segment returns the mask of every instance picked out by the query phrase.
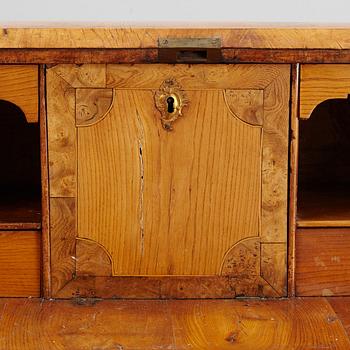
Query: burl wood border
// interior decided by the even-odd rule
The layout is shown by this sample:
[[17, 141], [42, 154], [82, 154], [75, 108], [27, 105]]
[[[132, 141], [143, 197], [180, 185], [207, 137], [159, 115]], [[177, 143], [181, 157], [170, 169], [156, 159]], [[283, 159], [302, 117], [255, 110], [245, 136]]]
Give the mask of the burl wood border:
[[[276, 297], [286, 296], [287, 290], [287, 184], [288, 170], [288, 124], [285, 119], [288, 115], [290, 67], [274, 65], [266, 68], [270, 70], [268, 81], [251, 83], [257, 86], [243, 88], [263, 89], [264, 101], [262, 180], [263, 188], [262, 193], [261, 236], [245, 239], [235, 244], [225, 256], [222, 266], [222, 275], [212, 276], [111, 276], [110, 261], [108, 254], [97, 244], [77, 237], [76, 208], [76, 127], [86, 127], [83, 116], [87, 116], [94, 123], [103, 118], [110, 108], [104, 97], [110, 95], [106, 80], [106, 65], [59, 65], [47, 70], [48, 149], [50, 201], [50, 230], [51, 248], [50, 267], [45, 270], [51, 277], [46, 284], [45, 295], [58, 298], [87, 297], [152, 299], [157, 298], [230, 298], [239, 296]], [[76, 112], [79, 108], [76, 96], [91, 96], [98, 102], [99, 96], [103, 97], [102, 107], [94, 114], [85, 109], [77, 123]], [[76, 252], [91, 252], [81, 256], [81, 261]], [[87, 93], [79, 90], [88, 88], [92, 90]], [[89, 270], [92, 261], [94, 266], [93, 271]]]

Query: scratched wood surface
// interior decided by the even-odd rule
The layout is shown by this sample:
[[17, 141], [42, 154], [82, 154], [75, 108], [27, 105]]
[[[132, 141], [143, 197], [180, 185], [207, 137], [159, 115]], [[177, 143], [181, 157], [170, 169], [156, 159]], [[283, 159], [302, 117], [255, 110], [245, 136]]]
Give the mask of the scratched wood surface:
[[183, 350], [187, 349], [220, 350], [231, 349], [248, 350], [252, 349], [263, 350], [279, 349], [292, 350], [328, 349], [343, 350], [350, 349], [350, 343], [341, 321], [345, 317], [336, 314], [325, 298], [297, 299], [287, 300], [261, 301], [246, 300], [166, 301], [98, 301], [78, 299], [74, 301], [54, 301], [34, 299], [0, 299], [0, 348], [8, 350], [44, 350], [49, 349], [84, 350], [88, 349], [115, 350], [149, 350], [164, 349]]
[[[78, 254], [81, 250], [74, 251], [71, 244], [60, 239], [65, 232], [55, 229], [51, 238], [59, 244], [68, 244], [61, 251], [70, 252], [66, 257], [56, 254], [52, 269], [67, 277], [65, 265], [69, 254], [78, 253], [72, 257], [78, 261], [79, 275], [87, 275], [86, 271], [103, 271], [102, 275], [91, 272], [91, 276], [102, 277], [110, 270], [112, 276], [187, 276], [219, 276], [226, 259], [231, 255], [231, 249], [236, 249], [232, 256], [243, 260], [228, 273], [244, 275], [243, 271], [254, 271], [249, 284], [262, 284], [260, 290], [271, 289], [270, 295], [284, 295], [286, 291], [287, 173], [288, 151], [288, 108], [290, 67], [286, 65], [197, 65], [193, 66], [183, 65], [57, 65], [48, 70], [48, 115], [50, 182], [50, 195], [63, 202], [69, 197], [76, 198], [76, 205], [66, 212], [68, 222], [76, 220], [76, 237], [96, 244], [96, 262], [85, 255], [80, 263]], [[182, 117], [174, 123], [174, 131], [168, 132], [162, 126], [154, 100], [154, 93], [168, 77], [175, 77], [185, 91], [190, 102], [184, 109]], [[238, 243], [253, 237], [265, 242], [263, 253], [266, 281], [250, 265], [249, 259], [240, 256]], [[277, 259], [272, 259], [274, 247], [278, 250]], [[58, 284], [62, 287], [68, 282], [64, 277]]]
[[0, 47], [5, 48], [110, 48], [133, 48], [158, 47], [158, 37], [164, 38], [185, 37], [220, 37], [222, 42], [222, 47], [231, 48], [272, 48], [327, 49], [350, 49], [350, 44], [348, 39], [350, 31], [348, 27], [333, 28], [329, 27], [312, 28], [298, 27], [276, 27], [241, 26], [230, 28], [103, 28], [3, 28], [0, 32]]

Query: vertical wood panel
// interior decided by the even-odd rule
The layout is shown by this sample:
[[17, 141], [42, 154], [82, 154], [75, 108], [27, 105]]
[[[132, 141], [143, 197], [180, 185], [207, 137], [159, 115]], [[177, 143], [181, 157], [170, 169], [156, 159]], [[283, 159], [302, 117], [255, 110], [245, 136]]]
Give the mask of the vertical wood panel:
[[66, 283], [72, 279], [76, 269], [75, 266], [76, 252], [75, 248], [76, 230], [75, 203], [75, 199], [71, 198], [50, 198], [50, 224], [51, 246], [51, 277], [52, 293], [54, 294], [60, 290]]
[[264, 89], [264, 114], [263, 137], [262, 150], [263, 148], [262, 161], [262, 210], [261, 233], [263, 242], [286, 242], [287, 222], [288, 165], [288, 148], [289, 116], [290, 67], [286, 65], [280, 67], [278, 77]]
[[74, 197], [76, 192], [76, 145], [75, 112], [75, 90], [51, 70], [47, 70], [47, 111], [49, 116], [48, 121], [48, 150], [49, 170], [50, 192], [50, 197]]
[[297, 204], [298, 180], [298, 162], [299, 140], [299, 79], [300, 67], [298, 63], [297, 65], [292, 65], [291, 72], [291, 94], [290, 127], [290, 150], [289, 173], [289, 221], [288, 226], [289, 230], [288, 239], [288, 296], [292, 297], [295, 296], [295, 244], [296, 226]]
[[231, 114], [225, 104], [222, 91], [188, 91], [190, 104], [183, 117], [175, 123], [173, 132], [168, 132], [163, 129], [153, 104], [153, 95], [151, 91], [129, 91], [117, 91], [115, 107], [105, 119], [96, 125], [78, 131], [79, 186], [78, 197], [79, 218], [78, 227], [79, 236], [95, 240], [105, 246], [113, 257], [115, 274], [179, 274], [218, 274], [224, 255], [237, 241], [252, 236], [259, 236], [261, 129], [243, 123]]
[[51, 281], [50, 244], [50, 208], [48, 175], [48, 160], [47, 127], [46, 93], [46, 86], [45, 67], [40, 65], [39, 72], [39, 79], [40, 83], [39, 90], [39, 99], [40, 137], [41, 172], [41, 197], [42, 195], [41, 208], [42, 234], [42, 292], [44, 297], [49, 297], [51, 293]]

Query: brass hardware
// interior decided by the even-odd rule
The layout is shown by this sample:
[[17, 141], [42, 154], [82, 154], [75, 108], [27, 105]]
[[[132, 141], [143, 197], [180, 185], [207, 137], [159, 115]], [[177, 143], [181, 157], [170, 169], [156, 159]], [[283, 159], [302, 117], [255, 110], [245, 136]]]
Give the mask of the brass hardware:
[[187, 48], [191, 49], [196, 48], [201, 48], [205, 49], [209, 48], [221, 48], [221, 39], [217, 37], [218, 38], [159, 38], [158, 41], [158, 47], [161, 48]]
[[173, 78], [170, 78], [165, 80], [155, 94], [155, 104], [157, 108], [161, 114], [161, 121], [162, 125], [165, 130], [170, 131], [174, 129], [172, 125], [178, 118], [182, 116], [182, 110], [184, 106], [188, 105], [188, 101], [187, 97], [185, 93], [182, 89], [179, 83]]
[[221, 38], [158, 38], [158, 58], [160, 62], [173, 63], [213, 63], [222, 61], [221, 48]]

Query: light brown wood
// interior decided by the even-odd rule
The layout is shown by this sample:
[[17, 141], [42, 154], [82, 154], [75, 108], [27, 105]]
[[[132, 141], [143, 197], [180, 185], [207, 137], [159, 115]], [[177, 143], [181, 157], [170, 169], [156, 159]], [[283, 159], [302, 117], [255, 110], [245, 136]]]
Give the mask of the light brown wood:
[[47, 119], [48, 135], [48, 150], [49, 172], [50, 197], [74, 197], [76, 192], [76, 157], [75, 102], [75, 90], [64, 80], [57, 75], [54, 71], [47, 70], [47, 112], [50, 117]]
[[262, 242], [282, 242], [286, 243], [287, 211], [288, 204], [286, 194], [288, 191], [288, 176], [289, 110], [287, 102], [290, 97], [290, 66], [285, 65], [278, 68], [279, 73], [264, 90], [264, 117], [262, 147], [262, 171], [261, 175], [262, 187], [261, 235]]
[[0, 234], [0, 297], [36, 297], [40, 296], [40, 257], [41, 253], [40, 244], [40, 231], [2, 231]]
[[103, 246], [96, 244], [96, 242], [85, 239], [80, 239], [78, 238], [76, 242], [76, 272], [78, 276], [82, 276], [86, 275], [89, 276], [93, 275], [102, 276], [112, 276], [112, 269], [111, 258], [110, 256]]
[[[230, 89], [245, 90], [255, 89], [253, 90], [265, 89], [271, 83], [282, 75], [284, 78], [284, 73], [289, 71], [289, 65], [237, 65], [233, 64], [229, 65], [206, 65], [198, 64], [194, 65], [180, 64], [175, 65], [167, 64], [160, 64], [156, 65], [144, 64], [131, 65], [125, 64], [111, 64], [107, 66], [107, 87], [117, 89], [158, 89], [163, 81], [169, 77], [176, 77], [177, 81], [185, 91], [190, 90]], [[102, 68], [104, 66], [98, 65]]]
[[341, 189], [334, 191], [320, 188], [319, 191], [315, 190], [307, 192], [308, 191], [303, 191], [300, 195], [298, 207], [297, 226], [300, 227], [350, 227], [350, 201], [349, 190]]
[[249, 124], [263, 126], [264, 111], [264, 107], [263, 105], [264, 101], [263, 90], [226, 90], [225, 95], [226, 101], [229, 108], [234, 115], [243, 121]]
[[5, 100], [16, 105], [24, 112], [26, 119], [29, 123], [37, 123], [39, 111], [38, 108], [38, 81], [39, 77], [38, 72], [38, 66], [34, 65], [0, 65], [0, 100]]
[[227, 48], [233, 47], [242, 48], [286, 48], [315, 49], [319, 48], [326, 49], [349, 49], [350, 45], [348, 40], [350, 28], [346, 27], [301, 27], [297, 25], [293, 27], [279, 27], [239, 26], [228, 28], [121, 28], [3, 28], [0, 34], [0, 47], [5, 48], [110, 48], [131, 48], [158, 47], [158, 38], [171, 38], [178, 37], [192, 38], [201, 37], [221, 37], [221, 46]]
[[78, 350], [92, 349], [115, 350], [142, 350], [161, 349], [184, 350], [188, 349], [217, 350], [235, 349], [246, 350], [257, 349], [261, 350], [282, 349], [290, 350], [297, 349], [323, 349], [346, 350], [350, 348], [350, 343], [342, 324], [326, 299], [322, 298], [263, 301], [243, 300], [238, 301], [228, 300], [179, 301], [96, 301], [90, 300], [62, 301], [7, 299], [0, 299], [0, 348], [8, 350], [32, 350], [55, 349]]
[[300, 118], [305, 119], [309, 118], [316, 106], [329, 99], [343, 98], [347, 98], [350, 93], [350, 66], [345, 64], [330, 64], [324, 65], [301, 65], [300, 96]]
[[94, 124], [98, 122], [103, 119], [112, 107], [114, 99], [113, 89], [76, 89], [76, 126], [86, 126]]
[[[287, 212], [287, 186], [289, 66], [277, 65], [192, 65], [106, 65], [93, 66], [91, 74], [86, 73], [90, 67], [62, 65], [51, 68], [48, 74], [48, 90], [62, 96], [49, 100], [49, 158], [61, 169], [50, 172], [51, 197], [77, 197], [77, 213], [72, 206], [69, 216], [77, 217], [76, 237], [95, 242], [104, 249], [111, 260], [112, 276], [207, 276], [218, 282], [225, 254], [238, 242], [251, 237], [260, 237], [266, 242], [286, 244]], [[184, 89], [190, 102], [171, 132], [164, 130], [154, 103], [154, 93], [169, 76], [174, 77]], [[71, 81], [76, 87], [77, 106], [93, 104], [94, 94], [105, 90], [98, 69], [107, 72], [106, 86], [114, 91], [114, 102], [105, 114], [89, 126], [72, 129], [72, 117], [66, 99], [75, 94], [64, 81]], [[275, 286], [270, 286], [260, 275], [260, 270], [248, 278], [240, 271], [245, 281], [233, 288], [231, 295], [241, 294], [238, 290], [249, 291], [254, 295], [284, 295], [286, 290], [280, 286], [285, 281], [286, 265], [280, 257], [275, 261], [276, 277], [272, 276], [272, 268], [266, 268], [266, 274]], [[91, 278], [92, 288], [100, 296], [104, 294], [99, 283], [106, 286], [109, 294], [122, 283], [92, 272], [91, 276], [101, 277], [98, 281]], [[59, 284], [64, 289], [59, 293], [60, 297], [68, 297], [77, 292], [86, 291], [83, 280], [79, 279], [64, 287], [63, 279]], [[78, 175], [76, 195], [73, 185], [68, 187], [57, 174], [70, 173], [73, 180], [75, 161]], [[83, 89], [81, 76], [96, 76], [97, 86], [93, 88], [93, 80], [88, 78], [87, 86]], [[52, 143], [53, 157], [50, 140], [57, 140], [57, 133], [67, 135], [64, 143]], [[83, 262], [90, 261], [90, 268], [85, 264], [82, 271], [94, 271], [94, 260], [84, 257]], [[56, 123], [64, 123], [60, 109], [68, 120], [65, 130], [56, 127]], [[77, 145], [77, 161], [75, 155], [73, 145]], [[61, 270], [58, 258], [55, 269]], [[257, 265], [260, 269], [259, 257], [256, 253]], [[75, 258], [78, 262], [80, 258], [77, 251]], [[239, 281], [239, 276], [233, 273], [233, 277]], [[163, 292], [156, 291], [156, 295], [162, 296]], [[174, 290], [167, 295], [177, 295]]]
[[349, 256], [350, 242], [350, 230], [345, 228], [312, 228], [307, 229], [298, 229], [296, 236], [296, 292], [298, 296], [327, 296], [350, 295], [350, 260]]
[[54, 72], [65, 81], [72, 87], [77, 88], [85, 88], [89, 87], [94, 88], [104, 88], [106, 85], [106, 65], [103, 64], [99, 65], [87, 64], [83, 65], [73, 64], [68, 65], [58, 65], [50, 69], [50, 71]]
[[[287, 291], [287, 285], [286, 281], [287, 277], [286, 273], [284, 272], [287, 266], [287, 249], [285, 244], [281, 243], [265, 243], [261, 245], [261, 275], [266, 282], [275, 290], [277, 295], [286, 295]], [[283, 268], [276, 269], [276, 266], [285, 266], [284, 270]]]
[[341, 321], [343, 326], [349, 337], [350, 337], [350, 297], [331, 297], [327, 298], [329, 304], [331, 305], [337, 316]]
[[295, 243], [296, 227], [297, 205], [298, 181], [299, 139], [299, 83], [300, 65], [291, 65], [291, 94], [290, 117], [290, 150], [289, 173], [289, 197], [288, 238], [288, 296], [292, 297], [295, 296]]
[[[78, 192], [78, 236], [93, 240], [103, 245], [113, 258], [113, 275], [214, 275], [219, 273], [223, 257], [235, 242], [248, 237], [259, 235], [261, 129], [248, 126], [235, 119], [228, 111], [221, 91], [206, 92], [198, 91], [187, 91], [190, 104], [182, 118], [175, 124], [173, 133], [164, 130], [158, 118], [154, 118], [155, 112], [152, 91], [116, 91], [116, 102], [106, 119], [93, 126], [78, 130], [78, 171], [79, 175]], [[215, 235], [216, 231], [220, 232], [220, 239]], [[210, 184], [207, 179], [217, 179]], [[193, 145], [189, 145], [188, 140], [193, 140]], [[215, 111], [210, 107], [215, 104]]]
[[[349, 348], [349, 340], [341, 335], [344, 331], [334, 312], [325, 300], [319, 299], [294, 299], [282, 301], [243, 301], [237, 304], [231, 301], [226, 301], [219, 303], [215, 301], [209, 301], [202, 303], [198, 301], [188, 302], [169, 302], [171, 312], [173, 320], [174, 335], [176, 340], [176, 344], [179, 349], [185, 349], [190, 346], [197, 349], [290, 349], [320, 349], [324, 347], [344, 349]], [[336, 336], [330, 332], [328, 327], [339, 327], [340, 334]], [[265, 327], [266, 322], [272, 327]], [[337, 342], [344, 340], [343, 345]], [[286, 321], [280, 323], [281, 318]]]
[[51, 294], [51, 271], [50, 248], [50, 220], [49, 216], [50, 214], [49, 209], [50, 205], [48, 175], [48, 161], [47, 128], [47, 119], [46, 96], [46, 87], [45, 66], [39, 66], [39, 112], [40, 134], [40, 145], [41, 167], [41, 219], [42, 227], [41, 231], [42, 251], [42, 296], [47, 299]]
[[76, 236], [75, 231], [76, 226], [74, 213], [75, 211], [75, 202], [74, 198], [50, 198], [50, 239], [51, 275], [51, 285], [52, 293], [56, 293], [72, 278], [75, 273], [76, 267], [76, 253], [75, 240]]

